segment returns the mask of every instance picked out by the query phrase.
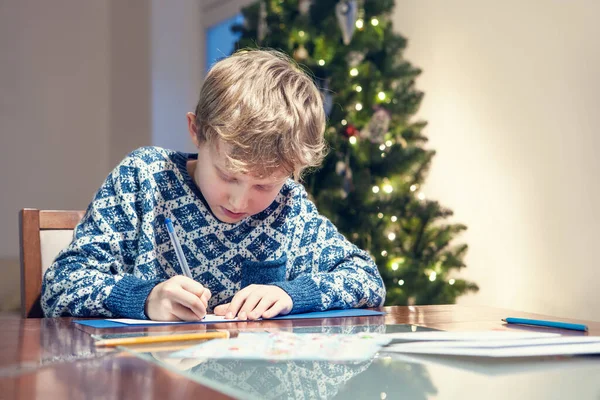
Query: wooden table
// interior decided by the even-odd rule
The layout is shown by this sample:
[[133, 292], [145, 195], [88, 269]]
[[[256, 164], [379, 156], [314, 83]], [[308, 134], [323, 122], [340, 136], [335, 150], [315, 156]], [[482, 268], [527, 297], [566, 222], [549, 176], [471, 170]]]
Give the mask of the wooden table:
[[[125, 352], [96, 350], [90, 333], [100, 334], [135, 332], [180, 331], [194, 329], [226, 329], [242, 331], [246, 329], [268, 326], [273, 328], [381, 324], [410, 324], [445, 330], [477, 330], [506, 329], [500, 319], [508, 316], [547, 319], [557, 319], [552, 317], [492, 308], [449, 305], [441, 306], [385, 307], [386, 316], [341, 318], [317, 320], [291, 320], [201, 325], [158, 326], [143, 328], [98, 329], [72, 324], [72, 318], [36, 319], [0, 318], [0, 399], [71, 398], [178, 398], [230, 398], [183, 376]], [[589, 335], [600, 336], [600, 323], [561, 319], [570, 322], [586, 323], [589, 327]], [[567, 332], [573, 335], [586, 334], [581, 332]], [[536, 328], [520, 328], [530, 330]]]

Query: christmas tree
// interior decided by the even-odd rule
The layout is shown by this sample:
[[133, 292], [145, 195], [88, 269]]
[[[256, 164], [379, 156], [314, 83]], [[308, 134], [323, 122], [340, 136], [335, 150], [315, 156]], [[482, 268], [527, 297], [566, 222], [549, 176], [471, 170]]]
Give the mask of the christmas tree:
[[478, 289], [477, 284], [452, 277], [452, 272], [465, 267], [463, 259], [467, 250], [467, 244], [454, 246], [451, 242], [466, 227], [461, 224], [443, 223], [453, 212], [434, 201], [426, 198], [421, 188], [435, 152], [425, 147], [427, 140], [423, 132], [427, 123], [413, 119], [424, 95], [415, 88], [415, 80], [421, 71], [402, 58], [402, 54], [407, 45], [407, 39], [393, 31], [390, 16], [395, 0], [261, 0], [243, 10], [244, 24], [232, 27], [241, 36], [235, 48], [262, 47], [274, 48], [289, 54], [312, 75], [323, 93], [328, 122], [326, 134], [330, 149], [322, 167], [304, 178], [304, 184], [321, 213], [328, 217], [347, 238], [374, 257], [387, 288], [387, 305], [454, 303], [457, 296]]

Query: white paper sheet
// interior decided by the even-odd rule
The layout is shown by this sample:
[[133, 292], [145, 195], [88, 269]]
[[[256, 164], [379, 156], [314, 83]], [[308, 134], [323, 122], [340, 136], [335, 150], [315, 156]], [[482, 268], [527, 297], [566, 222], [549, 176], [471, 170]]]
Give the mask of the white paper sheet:
[[214, 339], [172, 354], [168, 358], [190, 358], [195, 359], [202, 358], [225, 359], [286, 360], [328, 361], [332, 362], [343, 361], [364, 361], [372, 359], [379, 349], [390, 341], [385, 335], [370, 333], [343, 334], [301, 333], [281, 332], [271, 333], [240, 333], [238, 337], [230, 339]]
[[[137, 325], [168, 324], [178, 324], [187, 323], [184, 321], [158, 321], [135, 319], [126, 319], [121, 318], [117, 319], [108, 319], [106, 320], [129, 325]], [[207, 314], [201, 322], [235, 322], [244, 321], [237, 318], [231, 319], [227, 319], [223, 316], [217, 316], [213, 314]]]
[[478, 341], [452, 342], [427, 342], [396, 344], [386, 347], [383, 351], [413, 354], [425, 354], [486, 357], [524, 357], [568, 355], [600, 354], [600, 337], [579, 336], [581, 337], [564, 336], [556, 338], [527, 339], [519, 340]]
[[479, 341], [502, 340], [508, 340], [531, 339], [558, 337], [561, 335], [555, 333], [539, 332], [524, 332], [502, 331], [483, 331], [461, 332], [433, 331], [426, 331], [420, 332], [401, 332], [388, 334], [385, 336], [394, 340], [417, 341]]

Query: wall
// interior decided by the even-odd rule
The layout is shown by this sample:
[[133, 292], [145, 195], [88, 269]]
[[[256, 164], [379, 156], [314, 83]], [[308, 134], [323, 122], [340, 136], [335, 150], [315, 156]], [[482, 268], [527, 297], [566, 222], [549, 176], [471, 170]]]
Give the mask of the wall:
[[169, 2], [162, 0], [152, 0], [151, 30], [152, 48], [151, 62], [152, 70], [152, 141], [154, 145], [186, 151], [193, 151], [193, 145], [187, 132], [186, 112], [195, 110], [203, 75], [204, 31], [201, 20], [203, 3], [196, 0], [182, 0], [175, 2]]
[[437, 1], [433, 0], [398, 0], [392, 20], [396, 29], [410, 39], [405, 57], [424, 70], [417, 86], [426, 94], [420, 113], [430, 124], [427, 130], [431, 147], [438, 152], [424, 190], [428, 197], [437, 199], [455, 211], [455, 219], [468, 225], [470, 230], [459, 239], [469, 244], [468, 267], [462, 274], [480, 284], [480, 294], [460, 298], [462, 304], [482, 304], [558, 315], [600, 320], [600, 282], [594, 277], [597, 261], [595, 249], [600, 223], [598, 204], [600, 199], [600, 159], [595, 153], [599, 147], [600, 105], [600, 53], [597, 42], [600, 32], [595, 16], [600, 15], [600, 3], [593, 0], [560, 1], [552, 0], [485, 2], [474, 0]]
[[48, 209], [84, 209], [94, 193], [117, 160], [133, 148], [150, 144], [150, 108], [149, 19], [149, 7], [144, 0], [121, 2], [116, 0], [85, 2], [74, 0], [58, 0], [50, 2], [30, 0], [10, 0], [0, 5], [0, 127], [0, 186], [2, 190], [0, 205], [0, 310], [13, 309], [19, 305], [19, 279], [18, 210], [25, 207]]

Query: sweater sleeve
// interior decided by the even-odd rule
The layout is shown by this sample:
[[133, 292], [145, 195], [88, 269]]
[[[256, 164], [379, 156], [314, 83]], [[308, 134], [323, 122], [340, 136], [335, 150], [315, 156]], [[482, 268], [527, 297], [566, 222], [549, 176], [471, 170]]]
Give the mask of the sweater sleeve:
[[138, 249], [143, 248], [141, 229], [143, 209], [149, 205], [143, 202], [149, 200], [141, 195], [140, 174], [141, 167], [135, 157], [129, 156], [112, 171], [96, 194], [86, 213], [74, 231], [74, 238], [70, 245], [60, 253], [43, 276], [41, 304], [45, 315], [49, 317], [64, 316], [68, 315], [81, 317], [98, 316], [116, 316], [142, 319], [147, 318], [144, 311], [145, 301], [153, 287], [160, 281], [134, 275], [134, 266], [139, 253]]
[[315, 207], [305, 196], [303, 189], [301, 212], [294, 222], [295, 226], [290, 253], [292, 266], [287, 281], [272, 283], [281, 288], [289, 294], [294, 303], [292, 313], [296, 313], [345, 308], [376, 307], [384, 305], [386, 290], [383, 281], [373, 260], [368, 254], [347, 240], [327, 218], [318, 214]]

